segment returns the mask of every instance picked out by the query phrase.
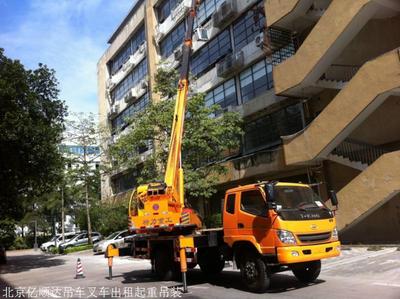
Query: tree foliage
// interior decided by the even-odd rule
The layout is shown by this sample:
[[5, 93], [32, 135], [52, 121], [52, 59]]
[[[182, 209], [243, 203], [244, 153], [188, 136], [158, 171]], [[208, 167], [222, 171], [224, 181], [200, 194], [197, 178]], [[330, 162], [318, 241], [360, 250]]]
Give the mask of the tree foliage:
[[0, 48], [0, 180], [0, 218], [11, 217], [18, 218], [22, 217], [22, 203], [26, 200], [40, 195], [53, 189], [59, 179], [62, 166], [62, 160], [58, 150], [58, 144], [61, 140], [64, 118], [66, 114], [66, 108], [64, 102], [58, 99], [58, 83], [55, 77], [55, 72], [46, 66], [41, 64], [34, 70], [25, 69], [19, 61], [7, 58], [4, 54], [4, 50]]
[[89, 243], [92, 243], [91, 236], [92, 227], [91, 226], [91, 205], [100, 199], [100, 176], [99, 169], [95, 166], [95, 162], [99, 157], [100, 153], [94, 149], [98, 147], [100, 133], [93, 113], [86, 114], [80, 113], [78, 114], [74, 114], [74, 119], [68, 120], [65, 134], [66, 140], [77, 145], [82, 149], [83, 153], [78, 155], [70, 155], [67, 157], [70, 167], [67, 174], [68, 178], [68, 187], [73, 193], [78, 203], [84, 203], [86, 211], [86, 226], [89, 236]]
[[[215, 193], [219, 175], [223, 174], [226, 170], [218, 161], [222, 160], [230, 151], [234, 151], [238, 149], [242, 132], [240, 114], [229, 112], [222, 113], [220, 106], [214, 105], [209, 107], [205, 106], [204, 94], [198, 94], [190, 93], [188, 100], [182, 149], [182, 158], [184, 170], [186, 198], [208, 198]], [[168, 150], [175, 102], [174, 97], [176, 91], [177, 73], [173, 70], [160, 69], [155, 76], [156, 82], [155, 90], [159, 92], [164, 100], [149, 105], [149, 107], [129, 120], [130, 125], [126, 132], [119, 137], [117, 142], [109, 147], [110, 157], [120, 169], [137, 168], [139, 173], [136, 183], [144, 183], [156, 180], [163, 180], [168, 156]], [[143, 163], [141, 161], [138, 149], [143, 148], [150, 139], [154, 144], [152, 154], [147, 157]]]

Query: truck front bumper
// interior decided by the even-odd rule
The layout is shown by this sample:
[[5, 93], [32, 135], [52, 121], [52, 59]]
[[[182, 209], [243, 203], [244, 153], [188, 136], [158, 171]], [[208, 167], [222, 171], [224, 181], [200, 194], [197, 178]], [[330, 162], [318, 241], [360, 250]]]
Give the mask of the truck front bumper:
[[335, 242], [313, 245], [287, 246], [289, 247], [278, 247], [277, 250], [278, 261], [282, 264], [287, 264], [304, 262], [323, 259], [333, 257], [340, 256], [340, 241], [335, 241]]

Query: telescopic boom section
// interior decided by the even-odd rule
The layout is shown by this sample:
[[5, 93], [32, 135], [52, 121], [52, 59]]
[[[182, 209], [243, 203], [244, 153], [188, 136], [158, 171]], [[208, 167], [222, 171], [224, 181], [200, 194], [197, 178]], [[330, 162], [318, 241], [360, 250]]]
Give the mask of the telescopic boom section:
[[192, 4], [188, 16], [188, 25], [182, 48], [182, 62], [174, 113], [169, 149], [169, 153], [164, 182], [153, 182], [138, 186], [132, 194], [129, 205], [129, 230], [132, 232], [146, 232], [150, 230], [172, 230], [176, 228], [181, 229], [181, 228], [188, 229], [198, 228], [202, 226], [201, 220], [193, 210], [185, 207], [184, 192], [184, 183], [181, 152], [184, 127], [184, 123], [189, 85], [189, 72], [190, 58], [192, 47], [192, 35], [196, 13], [196, 9], [200, 2], [199, 0], [192, 0]]
[[177, 94], [169, 149], [169, 154], [165, 176], [165, 182], [170, 193], [171, 191], [174, 200], [184, 206], [183, 170], [182, 166], [181, 153], [183, 135], [184, 123], [189, 85], [189, 69], [192, 46], [192, 35], [196, 13], [196, 9], [200, 2], [197, 0], [193, 0], [192, 3], [188, 18], [188, 24], [182, 49], [182, 62]]

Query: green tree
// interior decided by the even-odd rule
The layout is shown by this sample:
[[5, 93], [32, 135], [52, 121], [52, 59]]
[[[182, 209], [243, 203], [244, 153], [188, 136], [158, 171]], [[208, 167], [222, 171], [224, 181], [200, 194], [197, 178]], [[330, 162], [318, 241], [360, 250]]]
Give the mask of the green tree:
[[55, 77], [55, 72], [46, 66], [41, 64], [34, 70], [25, 69], [19, 61], [7, 58], [4, 54], [4, 50], [0, 48], [0, 167], [0, 219], [9, 218], [20, 219], [23, 215], [23, 203], [54, 189], [60, 177], [62, 166], [62, 160], [58, 150], [58, 144], [61, 140], [66, 109], [64, 102], [58, 99], [58, 83]]
[[100, 133], [96, 122], [94, 114], [90, 113], [86, 115], [82, 113], [74, 114], [74, 118], [67, 121], [67, 127], [65, 132], [65, 136], [67, 141], [77, 145], [82, 149], [83, 153], [79, 155], [69, 155], [68, 160], [68, 164], [72, 166], [68, 171], [69, 182], [68, 185], [72, 191], [73, 195], [78, 201], [83, 200], [86, 211], [86, 222], [89, 238], [89, 243], [92, 244], [92, 240], [91, 235], [92, 229], [90, 213], [91, 202], [100, 199], [100, 176], [99, 169], [95, 166], [94, 162], [98, 159], [100, 154], [95, 150], [98, 146]]
[[[237, 150], [240, 144], [240, 137], [242, 133], [240, 114], [232, 112], [222, 113], [220, 105], [213, 105], [209, 107], [205, 106], [204, 94], [195, 94], [191, 92], [188, 99], [187, 110], [182, 148], [182, 156], [185, 180], [185, 195], [187, 199], [209, 198], [217, 191], [218, 177], [227, 170], [221, 163], [217, 163], [226, 157], [229, 152]], [[116, 143], [110, 145], [109, 150], [110, 158], [117, 169], [135, 168], [139, 170], [138, 183], [144, 183], [156, 180], [163, 180], [167, 159], [174, 107], [174, 96], [176, 92], [177, 72], [173, 70], [160, 69], [155, 76], [156, 82], [155, 91], [159, 92], [164, 100], [152, 104], [144, 111], [127, 120], [130, 124], [128, 132], [121, 135]], [[138, 149], [145, 147], [150, 141], [154, 143], [153, 153], [141, 162]]]

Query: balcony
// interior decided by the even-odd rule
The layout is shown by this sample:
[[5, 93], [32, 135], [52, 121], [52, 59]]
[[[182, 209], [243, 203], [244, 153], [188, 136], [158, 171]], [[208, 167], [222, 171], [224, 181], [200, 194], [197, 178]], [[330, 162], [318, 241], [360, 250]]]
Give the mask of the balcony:
[[106, 84], [106, 88], [110, 90], [110, 91], [133, 69], [146, 55], [146, 53], [147, 45], [145, 41], [143, 44], [141, 44], [137, 51], [131, 55], [130, 56], [129, 58], [119, 70], [107, 80]]
[[179, 22], [185, 16], [189, 9], [191, 5], [192, 0], [183, 0], [172, 10], [170, 15], [161, 23], [156, 25], [154, 38], [157, 44], [162, 40], [164, 36], [168, 34]]

